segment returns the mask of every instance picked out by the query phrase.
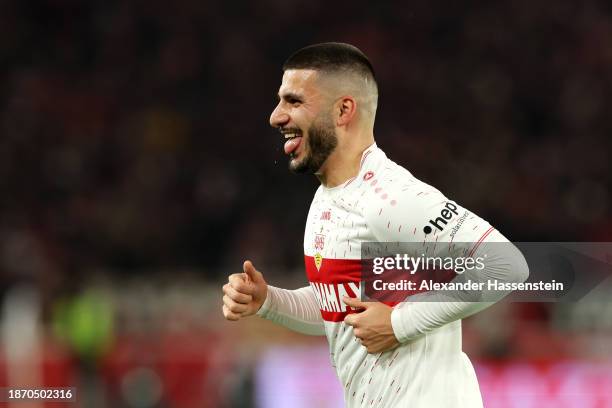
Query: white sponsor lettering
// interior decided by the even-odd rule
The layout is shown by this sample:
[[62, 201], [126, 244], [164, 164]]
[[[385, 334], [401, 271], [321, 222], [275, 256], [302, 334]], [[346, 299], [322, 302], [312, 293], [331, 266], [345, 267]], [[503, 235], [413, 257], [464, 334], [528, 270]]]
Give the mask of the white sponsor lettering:
[[360, 293], [360, 283], [351, 282], [339, 284], [328, 284], [313, 282], [310, 283], [318, 303], [322, 311], [333, 312], [347, 312], [347, 307], [342, 300], [343, 296], [352, 297], [359, 297]]

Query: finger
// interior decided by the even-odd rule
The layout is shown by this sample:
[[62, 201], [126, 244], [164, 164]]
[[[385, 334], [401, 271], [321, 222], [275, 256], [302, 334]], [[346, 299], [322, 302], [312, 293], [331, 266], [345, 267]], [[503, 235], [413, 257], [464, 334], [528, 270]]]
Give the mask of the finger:
[[229, 298], [238, 303], [245, 304], [249, 304], [252, 300], [252, 296], [236, 291], [231, 285], [227, 284], [223, 286], [223, 293], [229, 297]]
[[236, 302], [231, 299], [226, 295], [223, 298], [224, 305], [228, 308], [230, 312], [234, 313], [239, 315], [247, 311], [248, 309], [247, 305], [241, 304]]
[[354, 314], [348, 314], [344, 319], [345, 324], [346, 324], [353, 327], [356, 326], [357, 322], [357, 316]]
[[246, 282], [243, 274], [233, 274], [228, 277], [229, 284], [232, 288], [238, 292], [243, 294], [252, 295], [253, 288]]
[[345, 296], [343, 298], [343, 302], [347, 305], [353, 308], [362, 309], [367, 309], [368, 304], [356, 298], [352, 298]]
[[250, 260], [246, 260], [243, 264], [243, 270], [244, 272], [253, 283], [260, 283], [264, 282], [263, 275], [263, 274], [256, 269]]
[[240, 319], [240, 316], [233, 313], [228, 309], [226, 305], [223, 305], [223, 311], [224, 317], [228, 320], [232, 321], [236, 321]]
[[355, 337], [356, 337], [362, 341], [362, 344], [364, 340], [362, 331], [361, 330], [357, 328], [358, 329], [354, 329], [353, 333]]

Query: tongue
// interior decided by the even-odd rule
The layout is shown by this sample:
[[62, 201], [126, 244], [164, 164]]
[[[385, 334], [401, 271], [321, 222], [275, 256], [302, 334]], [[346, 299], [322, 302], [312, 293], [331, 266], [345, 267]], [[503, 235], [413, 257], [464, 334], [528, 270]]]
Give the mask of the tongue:
[[295, 151], [299, 146], [301, 142], [302, 138], [303, 137], [295, 137], [295, 138], [288, 140], [284, 145], [284, 150], [287, 155], [289, 155]]

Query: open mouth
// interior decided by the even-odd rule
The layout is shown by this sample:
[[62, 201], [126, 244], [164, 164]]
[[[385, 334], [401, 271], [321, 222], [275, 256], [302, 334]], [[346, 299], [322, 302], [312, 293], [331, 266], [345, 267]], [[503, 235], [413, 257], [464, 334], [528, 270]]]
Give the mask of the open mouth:
[[298, 132], [294, 132], [296, 133], [284, 133], [285, 140], [289, 140], [293, 139], [297, 137], [301, 137], [301, 134]]
[[302, 136], [301, 132], [294, 130], [281, 131], [285, 138], [284, 150], [287, 155], [293, 155], [300, 145], [301, 144]]

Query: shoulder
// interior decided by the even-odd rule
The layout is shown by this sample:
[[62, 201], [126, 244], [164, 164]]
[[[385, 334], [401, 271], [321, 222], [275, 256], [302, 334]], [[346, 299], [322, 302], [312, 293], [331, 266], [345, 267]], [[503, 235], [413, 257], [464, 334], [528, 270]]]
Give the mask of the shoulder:
[[370, 180], [364, 182], [365, 195], [367, 199], [364, 208], [364, 215], [368, 221], [377, 221], [382, 214], [392, 215], [397, 213], [417, 215], [421, 212], [429, 208], [438, 206], [448, 200], [438, 189], [414, 177], [408, 170], [389, 159], [385, 157], [385, 160], [381, 161], [366, 174]]
[[416, 178], [407, 170], [385, 157], [372, 172], [372, 176], [367, 187], [367, 192], [364, 196], [365, 200], [363, 215], [368, 227], [379, 241], [408, 241], [455, 240], [461, 236], [464, 240], [473, 239], [472, 228], [474, 233], [486, 227], [488, 223], [447, 197], [436, 188]]
[[437, 212], [441, 211], [445, 205], [453, 205], [448, 198], [437, 189], [411, 176], [404, 175], [398, 178], [382, 179], [376, 185], [378, 186], [370, 192], [370, 196], [364, 209], [364, 218], [375, 236], [381, 239], [393, 240], [396, 235], [404, 239], [408, 236], [421, 241], [428, 220]]

